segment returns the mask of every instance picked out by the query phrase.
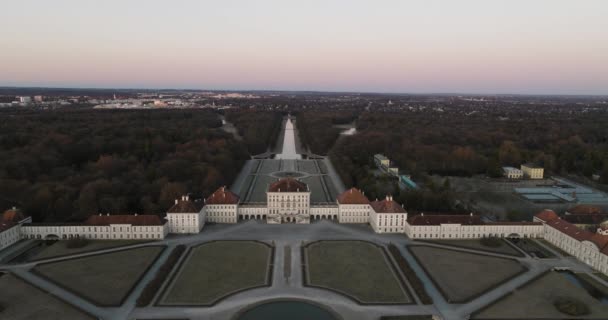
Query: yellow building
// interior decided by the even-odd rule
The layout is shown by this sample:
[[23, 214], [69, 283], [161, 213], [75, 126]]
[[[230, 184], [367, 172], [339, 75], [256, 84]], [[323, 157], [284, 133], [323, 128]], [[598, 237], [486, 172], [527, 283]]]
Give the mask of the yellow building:
[[522, 164], [521, 166], [521, 170], [523, 173], [525, 178], [532, 179], [543, 179], [544, 175], [544, 169], [541, 167], [531, 164]]

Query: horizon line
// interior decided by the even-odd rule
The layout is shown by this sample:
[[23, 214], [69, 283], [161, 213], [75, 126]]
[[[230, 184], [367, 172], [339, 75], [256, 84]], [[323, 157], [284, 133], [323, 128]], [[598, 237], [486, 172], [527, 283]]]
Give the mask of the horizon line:
[[557, 93], [503, 93], [459, 92], [433, 92], [429, 91], [409, 92], [383, 91], [359, 91], [337, 90], [333, 91], [329, 90], [315, 90], [293, 89], [209, 89], [179, 88], [165, 88], [125, 87], [124, 88], [116, 87], [112, 87], [68, 86], [7, 86], [0, 85], [0, 89], [66, 89], [89, 90], [114, 90], [123, 91], [127, 90], [132, 91], [140, 90], [149, 91], [203, 91], [240, 92], [266, 92], [289, 93], [320, 93], [368, 94], [403, 95], [441, 95], [448, 96], [461, 95], [484, 96], [557, 96], [570, 97], [574, 96], [585, 97], [608, 97], [608, 93], [596, 94]]

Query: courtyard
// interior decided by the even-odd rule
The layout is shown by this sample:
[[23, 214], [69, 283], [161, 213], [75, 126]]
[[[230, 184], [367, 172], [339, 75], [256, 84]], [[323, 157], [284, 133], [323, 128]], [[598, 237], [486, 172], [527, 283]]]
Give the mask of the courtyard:
[[485, 292], [494, 288], [514, 277], [526, 271], [525, 267], [516, 260], [512, 259], [485, 255], [481, 253], [472, 253], [428, 246], [415, 245], [407, 247], [418, 262], [449, 303], [461, 303], [469, 301]]
[[361, 241], [319, 241], [308, 244], [303, 249], [305, 253], [306, 285], [324, 288], [342, 293], [361, 303], [370, 304], [381, 304], [412, 303], [412, 299], [402, 283], [403, 281], [398, 274], [382, 248], [372, 243]]
[[148, 269], [155, 261], [165, 248], [164, 246], [147, 246], [139, 248], [123, 250], [90, 256], [40, 264], [33, 269], [34, 273], [66, 289], [83, 297], [100, 306], [120, 306], [131, 291]]
[[269, 286], [271, 277], [273, 256], [273, 247], [265, 243], [254, 241], [215, 241], [193, 246], [173, 280], [168, 286], [159, 303], [164, 306], [179, 305], [212, 305], [224, 297], [242, 291], [258, 287]]
[[602, 303], [598, 299], [593, 297], [585, 290], [568, 279], [566, 274], [555, 272], [547, 272], [536, 278], [509, 294], [473, 314], [472, 319], [529, 319], [533, 318], [544, 319], [569, 319], [578, 317], [560, 312], [554, 305], [557, 299], [570, 299], [578, 302], [584, 305], [588, 308], [588, 314], [581, 316], [586, 319], [605, 319], [608, 314], [608, 301]]

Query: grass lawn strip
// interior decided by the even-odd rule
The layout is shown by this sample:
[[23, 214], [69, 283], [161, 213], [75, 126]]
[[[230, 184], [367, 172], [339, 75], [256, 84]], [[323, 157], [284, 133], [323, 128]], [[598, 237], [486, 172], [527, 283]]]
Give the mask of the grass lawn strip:
[[88, 244], [86, 246], [79, 248], [67, 248], [68, 241], [58, 241], [51, 245], [41, 250], [28, 260], [30, 261], [51, 258], [90, 252], [119, 247], [131, 245], [142, 244], [150, 241], [138, 240], [88, 240]]
[[562, 274], [555, 272], [547, 272], [520, 287], [511, 293], [504, 296], [493, 303], [473, 313], [470, 319], [530, 319], [534, 318], [545, 319], [569, 319], [574, 317], [563, 314], [556, 309], [553, 304], [556, 298], [564, 297], [579, 300], [589, 307], [591, 313], [580, 318], [589, 319], [605, 319], [608, 314], [608, 305], [603, 304], [591, 296], [583, 289], [571, 282]]
[[149, 246], [125, 250], [79, 258], [40, 264], [33, 269], [34, 273], [56, 284], [101, 306], [119, 306], [155, 261], [165, 248], [164, 246]]
[[307, 285], [321, 287], [340, 292], [362, 303], [369, 304], [404, 304], [413, 302], [412, 298], [408, 296], [406, 289], [402, 287], [398, 277], [382, 249], [371, 243], [360, 241], [319, 241], [307, 245], [305, 249], [307, 268]]
[[462, 303], [467, 302], [488, 291], [493, 289], [512, 278], [528, 270], [515, 259], [497, 257], [426, 246], [415, 245], [407, 247], [414, 257], [449, 303]]
[[11, 274], [0, 277], [0, 303], [4, 310], [0, 312], [0, 319], [21, 320], [62, 320], [66, 319], [85, 320], [92, 320], [96, 318], [74, 307], [46, 292], [30, 284]]
[[270, 265], [272, 264], [273, 250], [269, 245], [260, 242], [250, 241], [215, 241], [202, 244], [191, 249], [188, 256], [184, 260], [172, 283], [167, 288], [165, 293], [161, 299], [160, 305], [174, 305], [178, 306], [199, 305], [211, 305], [229, 295], [252, 288], [270, 285]]
[[453, 240], [447, 240], [444, 239], [440, 240], [425, 240], [422, 242], [426, 242], [451, 246], [459, 248], [463, 248], [481, 251], [508, 255], [520, 257], [523, 257], [524, 255], [516, 249], [511, 246], [506, 242], [502, 239], [500, 239], [500, 246], [496, 247], [492, 247], [482, 244], [479, 239]]

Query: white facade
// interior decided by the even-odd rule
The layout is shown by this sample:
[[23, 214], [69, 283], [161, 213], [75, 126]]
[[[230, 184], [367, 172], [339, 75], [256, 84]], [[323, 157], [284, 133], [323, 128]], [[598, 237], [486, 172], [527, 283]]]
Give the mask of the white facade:
[[494, 237], [505, 238], [511, 236], [515, 236], [523, 238], [538, 238], [543, 236], [543, 228], [542, 224], [492, 224], [466, 225], [455, 223], [449, 223], [434, 225], [410, 225], [408, 222], [405, 233], [413, 239], [475, 239], [489, 237]]
[[506, 178], [511, 179], [522, 179], [524, 175], [523, 171], [519, 169], [512, 167], [503, 167], [503, 173]]
[[166, 217], [168, 223], [169, 233], [199, 233], [203, 228], [206, 220], [205, 211], [189, 199], [189, 196], [182, 196], [181, 199], [176, 199], [174, 205], [168, 211]]
[[543, 168], [528, 164], [522, 164], [521, 166], [521, 170], [526, 178], [531, 179], [543, 179], [544, 175], [544, 170]]
[[158, 240], [164, 239], [169, 232], [167, 223], [159, 226], [142, 226], [127, 224], [112, 224], [104, 226], [78, 225], [46, 225], [26, 224], [21, 227], [21, 237], [24, 239], [53, 239], [64, 240], [77, 238], [81, 238], [97, 240], [143, 240], [145, 239]]
[[370, 224], [376, 233], [404, 233], [406, 229], [405, 225], [407, 224], [407, 213], [376, 213], [372, 208], [370, 216]]
[[291, 192], [267, 192], [268, 223], [281, 223], [286, 222], [305, 223], [309, 223], [310, 213], [310, 191], [306, 190]]
[[17, 242], [21, 239], [21, 226], [20, 224], [16, 224], [10, 227], [5, 225], [3, 229], [1, 225], [2, 230], [0, 233], [0, 250], [12, 245]]
[[370, 212], [373, 210], [369, 204], [338, 204], [338, 221], [341, 223], [370, 223]]
[[238, 219], [238, 204], [208, 204], [203, 207], [203, 214], [208, 222], [221, 223], [237, 223]]

